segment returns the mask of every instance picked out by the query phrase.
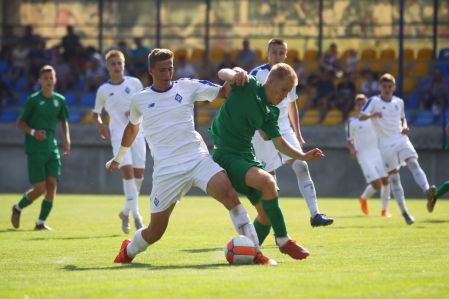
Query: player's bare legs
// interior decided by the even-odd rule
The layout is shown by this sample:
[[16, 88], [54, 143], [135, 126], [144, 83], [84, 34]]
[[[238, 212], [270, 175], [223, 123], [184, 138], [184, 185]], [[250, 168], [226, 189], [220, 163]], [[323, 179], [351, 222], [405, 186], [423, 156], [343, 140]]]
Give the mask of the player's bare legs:
[[275, 265], [277, 262], [264, 256], [260, 250], [259, 241], [256, 231], [248, 215], [246, 210], [239, 200], [237, 193], [225, 173], [223, 171], [214, 175], [209, 181], [207, 187], [207, 193], [225, 206], [229, 213], [237, 234], [244, 235], [253, 241], [257, 252], [255, 260], [255, 264], [262, 264]]
[[[283, 215], [278, 203], [278, 199], [277, 186], [273, 176], [264, 170], [256, 167], [251, 167], [247, 172], [245, 178], [246, 185], [255, 189], [261, 192], [261, 205], [274, 230], [276, 240], [281, 252], [289, 255], [295, 259], [305, 259], [310, 253], [305, 249], [295, 243], [288, 235]], [[262, 219], [263, 215], [259, 217]]]

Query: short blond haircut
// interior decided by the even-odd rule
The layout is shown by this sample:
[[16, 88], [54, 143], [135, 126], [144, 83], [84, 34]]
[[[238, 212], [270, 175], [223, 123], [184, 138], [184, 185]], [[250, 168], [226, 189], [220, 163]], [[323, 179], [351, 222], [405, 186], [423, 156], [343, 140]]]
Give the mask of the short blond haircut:
[[298, 84], [298, 80], [297, 76], [295, 72], [291, 66], [285, 63], [276, 63], [271, 69], [269, 73], [268, 78], [272, 77], [271, 78], [282, 81], [285, 80], [289, 80], [292, 84], [292, 86], [296, 86]]
[[363, 101], [361, 100], [366, 101], [367, 101], [367, 96], [364, 94], [360, 94], [362, 93], [358, 94], [355, 97], [355, 98], [354, 102]]
[[54, 72], [52, 73], [56, 74], [55, 69], [50, 65], [44, 65], [39, 71], [39, 77], [43, 74], [47, 72]]
[[111, 58], [116, 57], [120, 58], [123, 61], [125, 61], [124, 53], [118, 50], [111, 50], [107, 52], [105, 56], [105, 60], [107, 61]]
[[394, 76], [388, 73], [386, 73], [382, 75], [379, 80], [379, 84], [383, 83], [384, 82], [390, 82], [394, 84], [395, 84], [395, 80]]

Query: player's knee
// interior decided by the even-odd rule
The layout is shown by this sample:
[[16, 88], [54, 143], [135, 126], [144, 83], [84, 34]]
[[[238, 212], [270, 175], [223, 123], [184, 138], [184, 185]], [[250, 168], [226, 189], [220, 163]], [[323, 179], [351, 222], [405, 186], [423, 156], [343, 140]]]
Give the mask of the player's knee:
[[299, 160], [295, 160], [292, 165], [292, 169], [293, 169], [295, 173], [300, 174], [308, 174], [309, 172], [308, 165], [305, 161]]
[[34, 184], [33, 187], [33, 191], [39, 195], [39, 196], [45, 193], [46, 191], [46, 185], [43, 181], [42, 183]]
[[382, 184], [379, 178], [378, 180], [376, 180], [372, 182], [371, 183], [372, 187], [377, 191], [380, 191]]
[[407, 166], [410, 170], [411, 171], [413, 172], [419, 169], [420, 167], [418, 162], [416, 158], [411, 158], [406, 161], [407, 165]]
[[400, 183], [400, 178], [399, 173], [395, 172], [390, 174], [389, 175], [389, 180], [390, 184], [395, 185], [401, 184]]
[[269, 197], [269, 198], [276, 197], [277, 195], [277, 184], [274, 178], [271, 175], [264, 178], [264, 179], [261, 183], [261, 189], [262, 197], [266, 198]]

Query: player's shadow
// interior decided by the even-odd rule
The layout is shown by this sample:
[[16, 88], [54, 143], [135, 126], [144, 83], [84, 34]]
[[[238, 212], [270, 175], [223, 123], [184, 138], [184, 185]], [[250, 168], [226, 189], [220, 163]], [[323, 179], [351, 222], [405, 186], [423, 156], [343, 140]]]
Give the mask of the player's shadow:
[[89, 271], [108, 270], [106, 271], [115, 270], [138, 269], [146, 269], [154, 271], [155, 270], [163, 270], [186, 269], [194, 269], [198, 270], [207, 269], [216, 269], [224, 267], [229, 267], [229, 264], [219, 263], [210, 264], [194, 265], [172, 265], [156, 266], [151, 264], [137, 263], [133, 263], [131, 264], [126, 264], [109, 266], [101, 267], [81, 267], [74, 265], [67, 265], [62, 268], [63, 270], [71, 272], [84, 271]]
[[[111, 238], [118, 237], [121, 235], [117, 234], [112, 234], [114, 235], [95, 236], [86, 236], [70, 237], [66, 237], [50, 238], [53, 240], [81, 240], [92, 239]], [[32, 241], [41, 241], [45, 240], [47, 241], [50, 239], [48, 238], [41, 237], [39, 238], [31, 238], [27, 240]]]
[[0, 233], [4, 233], [15, 232], [22, 232], [25, 230], [19, 230], [11, 228], [6, 229], [0, 230]]
[[191, 253], [202, 253], [206, 252], [221, 251], [224, 249], [222, 248], [203, 248], [201, 249], [183, 249], [180, 251]]
[[449, 220], [435, 219], [428, 219], [430, 220], [425, 220], [421, 222], [428, 223], [436, 224], [443, 223], [449, 223]]

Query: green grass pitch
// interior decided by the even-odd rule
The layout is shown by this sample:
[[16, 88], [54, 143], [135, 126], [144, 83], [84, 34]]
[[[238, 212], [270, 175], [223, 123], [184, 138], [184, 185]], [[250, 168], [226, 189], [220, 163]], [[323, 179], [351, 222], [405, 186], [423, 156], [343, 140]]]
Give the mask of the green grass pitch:
[[[140, 255], [129, 265], [112, 264], [122, 240], [126, 237], [122, 232], [117, 214], [123, 203], [122, 196], [72, 195], [58, 195], [47, 224], [56, 230], [51, 232], [32, 231], [40, 208], [40, 200], [24, 210], [20, 229], [13, 230], [10, 223], [10, 207], [20, 199], [20, 194], [0, 194], [0, 298], [237, 298], [449, 298], [449, 201], [440, 199], [431, 215], [426, 210], [424, 200], [408, 200], [408, 205], [417, 222], [411, 226], [406, 225], [394, 201], [390, 202], [391, 220], [380, 217], [379, 199], [370, 200], [370, 216], [362, 216], [356, 199], [320, 199], [319, 204], [322, 211], [335, 218], [335, 223], [330, 227], [310, 228], [308, 210], [302, 198], [280, 199], [290, 235], [311, 251], [311, 256], [306, 261], [295, 261], [279, 252], [272, 236], [268, 237], [263, 247], [264, 253], [279, 262], [278, 266], [229, 266], [224, 257], [223, 248], [227, 241], [235, 235], [228, 213], [220, 204], [208, 197], [185, 197], [175, 209], [168, 230], [163, 238]], [[147, 196], [142, 196], [140, 202], [141, 211], [147, 224], [149, 217]], [[252, 218], [256, 213], [247, 200], [242, 199]]]

